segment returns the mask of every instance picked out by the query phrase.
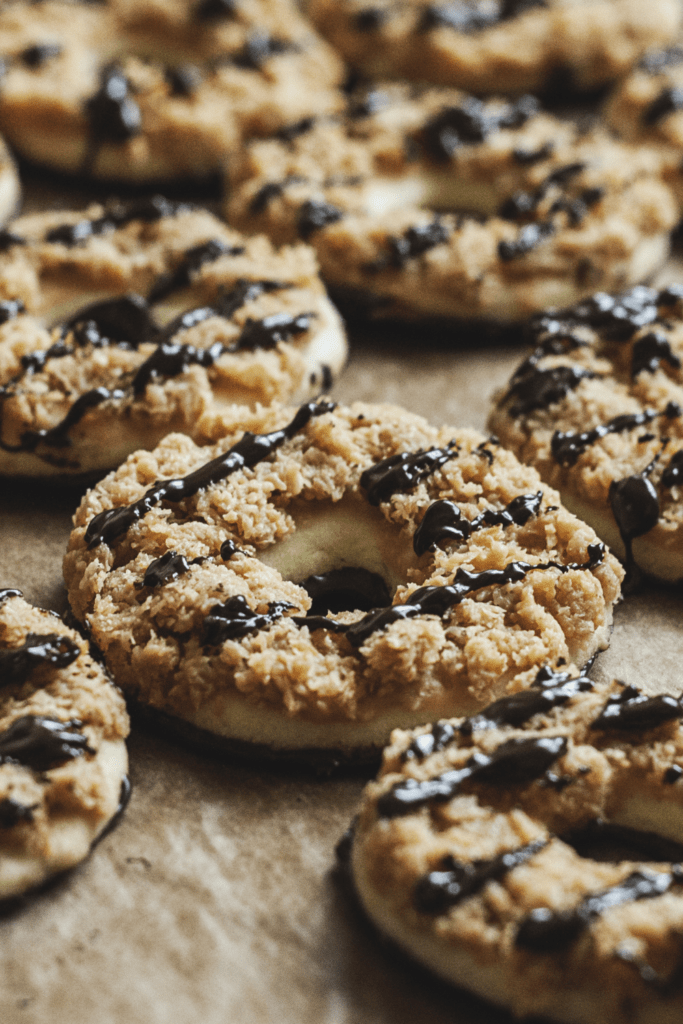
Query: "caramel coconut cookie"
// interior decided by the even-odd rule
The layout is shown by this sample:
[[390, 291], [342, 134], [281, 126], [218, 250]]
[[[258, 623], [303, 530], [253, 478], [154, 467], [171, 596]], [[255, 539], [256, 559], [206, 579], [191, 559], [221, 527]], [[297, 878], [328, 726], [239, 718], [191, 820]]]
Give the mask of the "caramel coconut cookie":
[[437, 428], [395, 406], [356, 404], [347, 409], [322, 402], [295, 410], [274, 407], [236, 420], [220, 444], [202, 449], [180, 434], [167, 437], [153, 453], [139, 452], [87, 494], [78, 510], [64, 566], [72, 608], [103, 652], [105, 662], [127, 694], [214, 743], [249, 754], [344, 761], [376, 756], [393, 727], [482, 706], [495, 695], [529, 685], [542, 659], [571, 658], [582, 664], [606, 644], [622, 571], [593, 533], [559, 505], [559, 497], [501, 446], [468, 429]]
[[123, 699], [88, 652], [86, 642], [54, 613], [38, 609], [25, 602], [17, 590], [0, 588], [0, 901], [18, 895], [82, 861], [128, 799], [126, 736], [130, 727]]
[[383, 933], [436, 973], [517, 1014], [577, 1024], [675, 1024], [682, 1014], [683, 836], [683, 740], [681, 700], [667, 695], [648, 697], [624, 683], [596, 684], [584, 677], [544, 667], [529, 690], [499, 700], [474, 717], [445, 721], [410, 733], [395, 731], [377, 781], [367, 786], [352, 842], [351, 869], [356, 891], [368, 915]]
[[215, 439], [213, 424], [220, 410], [236, 402], [251, 406], [276, 399], [304, 398], [328, 387], [346, 358], [344, 328], [318, 277], [314, 252], [303, 244], [277, 251], [265, 237], [244, 238], [207, 212], [157, 198], [132, 203], [91, 207], [84, 213], [60, 211], [21, 217], [0, 235], [0, 403], [0, 474], [31, 476], [90, 473], [109, 469], [139, 447], [153, 447], [169, 430], [182, 430], [202, 442]]
[[680, 486], [683, 479], [683, 372], [683, 286], [673, 285], [660, 291], [641, 286], [617, 297], [599, 293], [574, 307], [542, 315], [530, 324], [535, 350], [517, 369], [506, 390], [499, 393], [488, 423], [497, 435], [519, 458], [536, 467], [544, 480], [558, 488], [566, 505], [589, 524], [633, 569], [636, 564], [648, 573], [668, 581], [683, 580], [683, 506]]
[[680, 168], [683, 161], [683, 41], [679, 37], [678, 44], [665, 49], [649, 52], [632, 72], [618, 85], [607, 99], [604, 109], [605, 119], [625, 140], [633, 144], [657, 147], [660, 153], [665, 180], [673, 189], [682, 208], [683, 206], [683, 173]]
[[647, 48], [664, 45], [674, 37], [681, 18], [680, 6], [673, 0], [658, 0], [649, 6], [635, 0], [421, 0], [309, 0], [308, 10], [314, 22], [350, 63], [372, 76], [404, 77], [414, 81], [456, 86], [480, 93], [518, 93], [562, 86], [563, 91], [586, 91], [607, 83], [629, 70]]
[[336, 109], [340, 102], [336, 87], [345, 76], [341, 60], [287, 0], [116, 0], [103, 4], [49, 0], [39, 3], [5, 2], [0, 13], [0, 52], [3, 68], [0, 108], [0, 128], [21, 156], [58, 170], [101, 178], [140, 182], [195, 177], [217, 172], [226, 156], [246, 137], [272, 132], [281, 125], [312, 113]]
[[[262, 230], [279, 244], [303, 238], [315, 247], [325, 279], [346, 312], [360, 309], [374, 318], [438, 316], [470, 321], [517, 322], [550, 304], [567, 304], [599, 287], [620, 288], [644, 279], [664, 261], [677, 215], [675, 200], [657, 175], [661, 173], [660, 158], [650, 150], [626, 147], [599, 133], [581, 136], [575, 127], [541, 111], [533, 98], [482, 101], [454, 90], [430, 89], [416, 94], [403, 86], [384, 85], [351, 97], [345, 117], [302, 121], [271, 140], [256, 142], [229, 166], [228, 220], [243, 230]], [[446, 209], [468, 211], [459, 214], [434, 212]]]

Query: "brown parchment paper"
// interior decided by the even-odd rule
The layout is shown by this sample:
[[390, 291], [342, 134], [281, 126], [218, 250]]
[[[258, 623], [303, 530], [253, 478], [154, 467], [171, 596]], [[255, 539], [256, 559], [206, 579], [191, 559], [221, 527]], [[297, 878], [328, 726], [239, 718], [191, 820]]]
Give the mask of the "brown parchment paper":
[[[334, 847], [353, 815], [363, 778], [325, 780], [207, 760], [136, 728], [129, 743], [133, 796], [123, 820], [81, 867], [0, 919], [0, 1024], [392, 1024], [508, 1024], [509, 1016], [437, 981], [384, 946], [366, 924], [333, 873]], [[349, 366], [333, 390], [334, 398], [397, 402], [437, 423], [484, 427], [490, 392], [502, 385], [521, 356], [521, 349], [448, 350], [422, 327], [409, 340], [354, 332]], [[29, 599], [62, 612], [66, 606], [60, 565], [79, 492], [53, 492], [46, 486], [21, 487], [0, 481], [0, 586], [18, 586]], [[617, 611], [611, 648], [596, 662], [595, 675], [627, 678], [651, 691], [683, 691], [683, 592], [652, 587], [624, 601]], [[88, 194], [30, 176], [25, 209], [84, 204]], [[661, 280], [683, 279], [683, 268], [671, 262]]]

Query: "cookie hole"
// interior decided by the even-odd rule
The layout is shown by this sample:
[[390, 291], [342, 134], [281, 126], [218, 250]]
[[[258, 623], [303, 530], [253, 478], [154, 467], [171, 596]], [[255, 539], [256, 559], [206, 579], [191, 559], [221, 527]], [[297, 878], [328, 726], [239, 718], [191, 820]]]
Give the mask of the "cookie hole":
[[345, 611], [367, 611], [391, 604], [397, 588], [408, 581], [410, 569], [418, 565], [410, 539], [397, 524], [388, 522], [379, 509], [372, 506], [362, 497], [347, 493], [338, 502], [297, 499], [286, 508], [295, 526], [280, 542], [259, 552], [258, 559], [279, 572], [284, 579], [296, 583], [309, 593], [313, 604], [310, 613], [315, 615]]
[[311, 575], [300, 584], [307, 592], [311, 598], [310, 615], [323, 616], [329, 613], [335, 614], [340, 612], [360, 610], [366, 612], [378, 607], [385, 607], [391, 603], [391, 596], [385, 580], [378, 574], [359, 567], [346, 567], [318, 575]]

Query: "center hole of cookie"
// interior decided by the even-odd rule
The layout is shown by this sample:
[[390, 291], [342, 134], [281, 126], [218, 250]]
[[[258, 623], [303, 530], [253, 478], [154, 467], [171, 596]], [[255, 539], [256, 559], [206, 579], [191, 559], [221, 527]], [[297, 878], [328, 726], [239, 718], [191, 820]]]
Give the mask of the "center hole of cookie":
[[398, 525], [388, 522], [379, 509], [372, 506], [361, 496], [347, 493], [338, 502], [295, 499], [288, 508], [295, 527], [281, 541], [259, 553], [259, 558], [280, 573], [283, 578], [298, 584], [308, 593], [312, 601], [310, 613], [315, 615], [345, 611], [366, 611], [391, 604], [396, 588], [408, 581], [409, 569], [418, 564], [409, 538], [405, 536]]
[[339, 612], [359, 610], [366, 612], [378, 607], [385, 607], [391, 603], [391, 596], [385, 580], [378, 574], [359, 567], [348, 567], [332, 570], [326, 573], [310, 576], [300, 583], [312, 599], [309, 615], [324, 615], [329, 612], [335, 614]]

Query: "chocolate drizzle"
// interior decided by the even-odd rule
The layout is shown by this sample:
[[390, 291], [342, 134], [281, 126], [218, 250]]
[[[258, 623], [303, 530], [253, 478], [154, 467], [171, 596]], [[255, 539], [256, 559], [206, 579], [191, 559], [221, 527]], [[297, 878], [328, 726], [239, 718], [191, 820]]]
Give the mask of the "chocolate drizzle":
[[224, 479], [239, 470], [251, 468], [268, 457], [286, 441], [292, 438], [309, 423], [312, 418], [332, 411], [335, 405], [325, 402], [317, 403], [311, 402], [301, 406], [291, 422], [283, 428], [267, 434], [258, 435], [248, 432], [228, 450], [184, 477], [158, 482], [135, 503], [102, 511], [90, 521], [85, 536], [89, 550], [103, 543], [110, 545], [152, 509], [163, 501], [179, 502]]
[[592, 429], [581, 433], [555, 431], [551, 440], [551, 455], [557, 463], [564, 466], [573, 466], [586, 449], [607, 435], [614, 433], [623, 433], [652, 422], [659, 414], [653, 410], [646, 410], [640, 413], [620, 415], [607, 422]]
[[554, 708], [561, 706], [580, 693], [592, 690], [594, 683], [584, 675], [573, 677], [569, 674], [554, 670], [549, 666], [544, 666], [539, 671], [531, 688], [502, 698], [492, 703], [480, 713], [465, 720], [460, 727], [461, 734], [468, 736], [477, 731], [495, 728], [505, 725], [519, 727], [538, 714], [546, 714]]
[[568, 565], [552, 562], [533, 565], [519, 561], [510, 563], [502, 570], [491, 569], [476, 573], [459, 568], [450, 585], [422, 587], [414, 592], [405, 603], [371, 611], [355, 623], [345, 624], [319, 616], [312, 617], [310, 622], [307, 617], [294, 617], [298, 625], [305, 625], [312, 629], [324, 628], [330, 631], [344, 633], [352, 646], [359, 649], [375, 631], [385, 629], [395, 622], [416, 618], [422, 615], [434, 615], [441, 617], [475, 591], [491, 586], [499, 586], [521, 581], [530, 571], [556, 569], [562, 573], [574, 570], [591, 570], [603, 560], [606, 550], [603, 544], [593, 544], [588, 547], [588, 562], [581, 564], [573, 563]]
[[258, 321], [248, 318], [239, 337], [228, 345], [218, 340], [207, 348], [198, 348], [191, 345], [174, 342], [173, 337], [178, 331], [191, 328], [212, 317], [225, 315], [220, 305], [216, 307], [204, 307], [188, 311], [172, 322], [161, 334], [162, 339], [155, 350], [138, 369], [133, 380], [132, 388], [135, 395], [141, 394], [153, 378], [161, 376], [170, 377], [179, 375], [193, 364], [209, 368], [224, 354], [247, 350], [269, 350], [297, 335], [304, 333], [309, 329], [313, 313], [304, 313], [294, 317], [285, 313], [275, 314]]
[[617, 295], [599, 292], [571, 307], [551, 313], [541, 314], [531, 320], [531, 332], [536, 335], [546, 332], [554, 334], [567, 332], [578, 326], [587, 326], [598, 330], [606, 340], [627, 341], [640, 329], [656, 321], [660, 315], [660, 308], [677, 304], [683, 297], [683, 286], [672, 285], [659, 291], [639, 284], [627, 292]]
[[200, 557], [189, 560], [183, 555], [171, 550], [152, 561], [146, 570], [142, 582], [135, 584], [138, 589], [143, 587], [154, 588], [164, 585], [178, 578], [188, 572], [191, 565], [201, 564], [206, 560]]
[[6, 601], [13, 597], [23, 597], [21, 590], [10, 588], [5, 588], [0, 590], [0, 606]]
[[519, 231], [516, 239], [511, 241], [503, 240], [498, 243], [498, 255], [503, 262], [507, 262], [525, 255], [536, 248], [555, 233], [555, 225], [550, 221], [542, 221], [524, 225]]
[[538, 513], [542, 502], [543, 492], [539, 491], [535, 494], [518, 495], [501, 511], [485, 509], [473, 520], [467, 520], [454, 502], [442, 499], [429, 506], [415, 533], [413, 540], [413, 549], [418, 557], [446, 541], [462, 542], [468, 539], [472, 533], [484, 528], [500, 525], [504, 528], [514, 524], [522, 526]]
[[[251, 213], [255, 215], [261, 214], [265, 211], [272, 200], [282, 195], [288, 186], [303, 183], [306, 179], [299, 175], [291, 175], [278, 182], [269, 182], [264, 185], [256, 192], [251, 201], [249, 208]], [[315, 229], [316, 225], [314, 223], [311, 230]], [[306, 229], [307, 225], [303, 227]]]
[[258, 71], [273, 57], [287, 53], [298, 52], [300, 48], [297, 44], [291, 41], [273, 36], [262, 30], [257, 30], [249, 37], [240, 51], [231, 58], [231, 63], [245, 70]]
[[189, 287], [195, 274], [206, 264], [214, 262], [224, 256], [237, 256], [243, 254], [245, 250], [244, 246], [230, 246], [218, 239], [211, 239], [205, 242], [195, 246], [186, 251], [181, 262], [173, 272], [161, 276], [152, 288], [148, 297], [148, 302], [153, 303], [166, 298], [175, 291]]
[[515, 399], [510, 408], [510, 415], [514, 418], [525, 415], [537, 409], [544, 410], [564, 399], [570, 391], [576, 389], [583, 380], [592, 379], [597, 376], [593, 371], [576, 366], [557, 366], [547, 369], [540, 369], [528, 360], [515, 376], [508, 391], [503, 400]]
[[681, 368], [681, 360], [672, 350], [668, 338], [659, 332], [650, 332], [639, 339], [633, 344], [631, 364], [631, 375], [634, 380], [642, 372], [654, 373], [663, 361], [676, 370]]
[[453, 439], [445, 448], [420, 449], [416, 452], [402, 453], [391, 456], [371, 466], [360, 475], [360, 486], [365, 490], [368, 502], [375, 507], [387, 501], [396, 493], [409, 491], [421, 481], [443, 466], [446, 462], [458, 456], [460, 450]]
[[234, 595], [223, 604], [215, 605], [204, 619], [202, 642], [210, 646], [221, 646], [225, 641], [238, 639], [247, 634], [267, 627], [279, 619], [286, 612], [296, 606], [284, 601], [268, 602], [268, 613], [258, 614], [251, 609], [242, 595]]
[[33, 812], [35, 807], [22, 804], [10, 796], [0, 800], [0, 829], [5, 829], [14, 827], [21, 822], [25, 822], [29, 823], [33, 821]]
[[138, 220], [145, 222], [153, 222], [163, 218], [175, 216], [191, 209], [188, 204], [171, 201], [160, 195], [155, 195], [148, 198], [123, 203], [116, 201], [107, 204], [102, 215], [91, 219], [84, 219], [73, 224], [63, 224], [49, 230], [45, 236], [45, 242], [58, 243], [70, 247], [86, 241], [91, 237], [105, 234]]
[[501, 586], [522, 580], [530, 571], [556, 569], [562, 573], [576, 569], [591, 570], [604, 559], [605, 547], [601, 543], [588, 546], [589, 559], [586, 563], [565, 565], [553, 562], [534, 565], [520, 561], [511, 562], [503, 569], [490, 569], [475, 573], [459, 567], [450, 585], [422, 587], [415, 591], [404, 604], [400, 604], [368, 613], [364, 618], [349, 626], [346, 635], [352, 646], [361, 647], [373, 632], [384, 629], [396, 622], [425, 615], [443, 616], [475, 591], [491, 586]]
[[670, 873], [657, 873], [646, 871], [635, 871], [620, 883], [594, 894], [587, 895], [575, 909], [566, 911], [553, 911], [547, 908], [534, 909], [520, 924], [515, 940], [517, 946], [534, 952], [551, 954], [567, 947], [588, 927], [593, 920], [611, 908], [637, 900], [655, 898], [667, 892], [673, 884], [683, 882], [683, 874], [676, 864]]
[[413, 813], [433, 802], [444, 802], [450, 800], [460, 791], [462, 784], [469, 781], [504, 787], [526, 784], [542, 776], [554, 762], [566, 753], [568, 742], [565, 736], [545, 736], [530, 738], [519, 737], [503, 742], [489, 756], [476, 750], [464, 768], [447, 771], [431, 779], [421, 781], [411, 778], [396, 784], [379, 798], [377, 808], [380, 817], [387, 818]]
[[425, 124], [419, 136], [429, 156], [438, 161], [450, 160], [463, 144], [476, 144], [484, 142], [489, 136], [502, 129], [520, 127], [539, 111], [539, 103], [533, 96], [525, 95], [514, 101], [496, 108], [474, 97], [467, 97], [460, 106], [446, 107]]
[[683, 481], [683, 449], [679, 449], [672, 457], [669, 463], [663, 472], [661, 480], [664, 487], [671, 488], [675, 486], [680, 486]]
[[85, 103], [85, 111], [88, 119], [91, 143], [86, 160], [87, 167], [91, 164], [98, 149], [104, 143], [121, 144], [127, 142], [142, 130], [142, 118], [140, 108], [134, 99], [131, 84], [119, 67], [114, 64], [106, 67], [102, 70], [98, 91]]
[[10, 763], [19, 764], [40, 772], [47, 771], [66, 761], [81, 756], [86, 752], [93, 753], [86, 739], [78, 730], [83, 727], [81, 721], [75, 720], [64, 722], [48, 717], [27, 715], [16, 719], [0, 735], [0, 764]]
[[456, 730], [449, 722], [439, 722], [432, 725], [427, 733], [418, 734], [402, 755], [403, 762], [416, 759], [421, 760], [446, 748], [456, 737]]
[[[75, 330], [75, 342], [82, 346], [89, 343], [95, 347], [102, 347], [113, 342], [134, 349], [140, 344], [151, 339], [158, 331], [158, 327], [152, 315], [147, 301], [140, 295], [133, 293], [87, 305], [76, 312], [65, 325], [67, 329]], [[76, 330], [80, 325], [81, 331]]]
[[628, 576], [632, 577], [636, 566], [632, 549], [633, 540], [647, 533], [657, 525], [660, 513], [658, 494], [648, 475], [655, 463], [656, 458], [639, 474], [635, 474], [620, 480], [611, 482], [608, 493], [611, 509], [624, 545], [626, 555], [625, 564]]
[[25, 451], [32, 452], [40, 445], [58, 448], [67, 447], [73, 443], [69, 435], [70, 430], [81, 421], [88, 411], [110, 399], [117, 400], [122, 399], [125, 393], [121, 390], [111, 390], [101, 387], [85, 392], [72, 405], [63, 419], [52, 428], [35, 431], [28, 431], [22, 434], [20, 446], [1, 445], [6, 451]]
[[664, 723], [680, 719], [683, 715], [683, 709], [680, 700], [670, 695], [660, 694], [654, 697], [648, 697], [632, 686], [627, 686], [617, 695], [609, 698], [598, 717], [591, 724], [591, 728], [605, 730], [644, 731], [656, 728]]
[[432, 915], [440, 915], [459, 903], [479, 892], [490, 881], [500, 881], [508, 872], [527, 862], [547, 845], [547, 840], [540, 839], [508, 852], [503, 853], [489, 860], [476, 861], [471, 863], [457, 862], [450, 854], [443, 858], [440, 869], [429, 873], [419, 880], [414, 888], [413, 899], [416, 908], [419, 912]]
[[[33, 670], [40, 665], [49, 665], [57, 669], [66, 667], [74, 662], [80, 654], [80, 648], [70, 637], [53, 634], [42, 635], [29, 633], [21, 647], [0, 650], [0, 685], [23, 685], [29, 678]], [[15, 596], [20, 592], [2, 591], [2, 595]]]
[[30, 69], [35, 70], [42, 68], [48, 62], [58, 56], [62, 53], [62, 45], [54, 43], [48, 43], [46, 44], [35, 44], [25, 49], [20, 55], [23, 63]]
[[675, 86], [664, 88], [657, 97], [648, 106], [642, 114], [642, 120], [645, 125], [652, 126], [658, 123], [666, 117], [680, 110], [683, 106], [683, 88]]
[[[343, 211], [331, 204], [323, 201], [313, 200], [308, 200], [302, 206], [299, 212], [298, 223], [298, 233], [302, 239], [306, 240], [316, 231], [343, 218]], [[255, 197], [253, 203], [257, 202]]]

